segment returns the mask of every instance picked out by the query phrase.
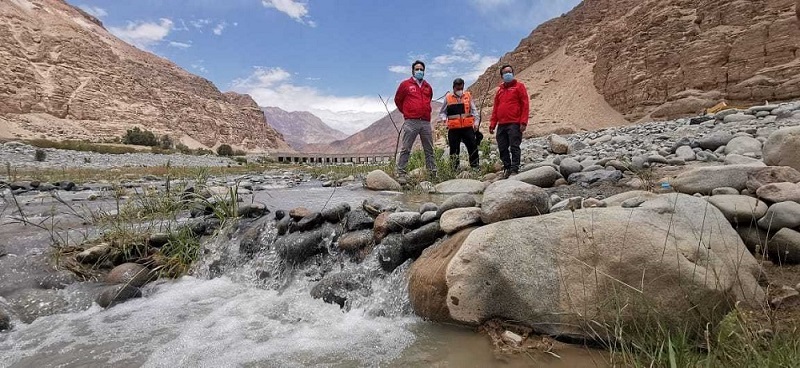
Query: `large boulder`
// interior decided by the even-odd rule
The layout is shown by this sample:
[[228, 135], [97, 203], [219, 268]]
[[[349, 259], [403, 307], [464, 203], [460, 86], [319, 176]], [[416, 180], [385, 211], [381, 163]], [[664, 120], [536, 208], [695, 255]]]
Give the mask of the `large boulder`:
[[800, 226], [800, 204], [796, 202], [782, 202], [771, 205], [766, 214], [758, 221], [758, 225], [762, 228], [770, 231], [770, 233], [774, 233], [780, 229], [785, 228], [794, 228]]
[[435, 192], [443, 194], [456, 194], [461, 193], [476, 194], [483, 193], [485, 186], [481, 181], [470, 179], [453, 179], [440, 183], [435, 186]]
[[779, 264], [796, 264], [800, 263], [800, 232], [786, 228], [785, 228], [778, 231], [767, 243], [767, 251], [772, 261]]
[[468, 236], [475, 228], [463, 230], [424, 251], [420, 258], [413, 263], [409, 272], [408, 290], [410, 302], [416, 314], [437, 322], [447, 322], [451, 320], [446, 300], [448, 289], [446, 279], [447, 266]]
[[543, 189], [529, 184], [514, 180], [502, 180], [493, 183], [487, 188], [482, 201], [481, 207], [482, 211], [481, 218], [483, 222], [489, 224], [497, 222], [520, 217], [535, 216], [549, 213], [550, 205], [549, 195]]
[[441, 229], [448, 234], [452, 234], [460, 231], [464, 229], [481, 223], [481, 209], [477, 207], [468, 207], [466, 208], [459, 208], [450, 210], [446, 212], [441, 216], [440, 221]]
[[777, 130], [770, 135], [763, 147], [763, 157], [765, 164], [773, 166], [788, 166], [800, 171], [800, 126], [794, 126]]
[[766, 201], [775, 203], [780, 202], [791, 201], [800, 203], [800, 184], [797, 184], [789, 182], [784, 182], [780, 183], [774, 183], [763, 185], [756, 190], [756, 195], [760, 198]]
[[784, 166], [777, 167], [770, 167], [748, 173], [748, 178], [746, 184], [746, 188], [752, 193], [756, 193], [759, 188], [767, 184], [787, 182], [796, 183], [800, 182], [800, 172], [793, 168]]
[[510, 177], [511, 180], [516, 180], [540, 187], [545, 188], [552, 187], [558, 179], [562, 179], [562, 175], [551, 166], [548, 165], [529, 170]]
[[[447, 264], [445, 275], [447, 291], [443, 299], [440, 279], [431, 303], [446, 303], [423, 308], [433, 311], [431, 318], [447, 317], [465, 324], [479, 324], [493, 318], [516, 321], [549, 335], [579, 338], [602, 339], [610, 332], [603, 328], [635, 322], [647, 323], [649, 317], [658, 316], [663, 326], [705, 328], [707, 323], [719, 321], [740, 301], [745, 305], [760, 307], [765, 301], [765, 293], [758, 283], [761, 270], [756, 260], [747, 250], [736, 232], [717, 209], [702, 199], [680, 194], [669, 194], [644, 203], [634, 210], [617, 207], [562, 212], [499, 222], [474, 230]], [[414, 290], [424, 290], [426, 285], [415, 282]]]
[[747, 136], [740, 136], [736, 137], [729, 141], [725, 148], [725, 154], [736, 154], [740, 155], [751, 154], [760, 154], [762, 150], [762, 145], [761, 141], [751, 137]]
[[767, 204], [755, 198], [741, 195], [714, 195], [706, 200], [719, 209], [728, 221], [734, 224], [746, 224], [759, 219], [765, 215], [768, 209]]
[[747, 165], [727, 165], [725, 166], [713, 166], [699, 167], [682, 173], [670, 181], [671, 186], [677, 191], [681, 193], [690, 194], [698, 193], [706, 195], [710, 195], [715, 188], [726, 187], [731, 187], [740, 191], [746, 188], [747, 179], [749, 174], [764, 168]]
[[366, 181], [366, 187], [369, 189], [379, 191], [401, 191], [402, 187], [397, 181], [392, 178], [387, 174], [381, 170], [374, 170], [367, 174]]

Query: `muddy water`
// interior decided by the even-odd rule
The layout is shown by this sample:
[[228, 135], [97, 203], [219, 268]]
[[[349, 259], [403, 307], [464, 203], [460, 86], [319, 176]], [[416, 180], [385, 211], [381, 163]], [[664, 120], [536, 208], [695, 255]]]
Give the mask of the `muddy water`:
[[[196, 276], [152, 284], [145, 288], [145, 297], [104, 310], [95, 305], [87, 309], [42, 317], [29, 324], [17, 323], [13, 331], [0, 334], [0, 367], [304, 367], [308, 366], [353, 367], [370, 366], [413, 367], [599, 367], [606, 366], [603, 353], [560, 344], [550, 353], [534, 353], [517, 356], [495, 356], [488, 338], [468, 328], [425, 322], [411, 313], [405, 286], [406, 264], [392, 274], [371, 280], [371, 294], [355, 299], [347, 311], [311, 298], [309, 292], [321, 271], [333, 268], [377, 268], [377, 260], [369, 259], [361, 265], [337, 265], [327, 260], [304, 268], [272, 273], [271, 279], [265, 281], [256, 271], [274, 271], [275, 254], [264, 254], [251, 261], [229, 265], [222, 277], [204, 278], [201, 263]], [[423, 195], [410, 196], [388, 193], [369, 193], [357, 187], [330, 189], [312, 183], [289, 189], [278, 189], [256, 194], [255, 201], [267, 203], [270, 209], [289, 209], [300, 205], [313, 209], [344, 202], [357, 206], [368, 195], [402, 202], [411, 209], [426, 201], [441, 202], [442, 197]], [[220, 252], [227, 252], [227, 240], [218, 242]], [[277, 281], [282, 287], [269, 287]]]

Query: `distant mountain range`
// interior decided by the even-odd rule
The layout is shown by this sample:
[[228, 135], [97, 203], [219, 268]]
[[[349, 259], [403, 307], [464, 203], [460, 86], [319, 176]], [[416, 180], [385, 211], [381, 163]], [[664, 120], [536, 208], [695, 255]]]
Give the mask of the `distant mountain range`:
[[293, 148], [299, 151], [303, 151], [306, 146], [310, 144], [325, 144], [340, 140], [347, 138], [347, 134], [332, 128], [324, 123], [320, 118], [309, 112], [304, 111], [290, 112], [281, 109], [277, 107], [262, 107], [268, 123], [280, 133], [282, 134], [286, 142]]
[[[402, 114], [398, 110], [394, 110], [391, 114], [391, 120], [389, 114], [378, 120], [363, 130], [342, 140], [338, 140], [328, 144], [315, 144], [307, 145], [304, 149], [305, 152], [321, 153], [355, 153], [359, 154], [382, 153], [387, 153], [394, 152], [396, 144], [397, 136], [396, 124], [398, 129], [402, 128], [403, 120]], [[431, 104], [433, 111], [434, 119], [442, 105], [440, 102], [433, 101]], [[419, 145], [419, 139], [416, 144]]]

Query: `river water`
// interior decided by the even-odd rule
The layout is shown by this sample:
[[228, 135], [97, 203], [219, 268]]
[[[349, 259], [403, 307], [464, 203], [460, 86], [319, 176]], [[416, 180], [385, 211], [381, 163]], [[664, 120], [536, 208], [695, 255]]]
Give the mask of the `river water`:
[[[369, 258], [359, 265], [323, 256], [298, 270], [281, 265], [274, 253], [266, 252], [251, 260], [226, 263], [221, 273], [210, 276], [209, 262], [201, 262], [195, 275], [172, 281], [160, 281], [144, 287], [145, 296], [104, 310], [95, 304], [88, 309], [42, 317], [29, 324], [17, 322], [12, 332], [0, 333], [0, 367], [305, 367], [309, 366], [340, 367], [384, 366], [391, 367], [601, 367], [607, 365], [603, 354], [580, 347], [559, 345], [549, 354], [544, 352], [509, 356], [495, 355], [489, 339], [470, 328], [430, 323], [412, 314], [406, 290], [406, 264], [390, 275], [370, 278], [369, 295], [351, 295], [346, 309], [311, 298], [310, 291], [323, 272], [359, 270], [377, 276], [377, 260]], [[256, 195], [255, 201], [267, 203], [271, 210], [292, 208], [301, 205], [314, 210], [346, 201], [355, 207], [368, 195], [399, 201], [414, 210], [416, 204], [431, 201], [439, 203], [444, 198], [425, 195], [410, 196], [393, 193], [369, 193], [357, 187], [330, 189], [312, 183], [289, 189], [278, 189]], [[234, 252], [236, 240], [221, 237], [209, 247], [216, 252]], [[61, 292], [75, 294], [97, 286], [78, 284]], [[261, 239], [266, 242], [274, 240], [274, 231], [268, 231]]]

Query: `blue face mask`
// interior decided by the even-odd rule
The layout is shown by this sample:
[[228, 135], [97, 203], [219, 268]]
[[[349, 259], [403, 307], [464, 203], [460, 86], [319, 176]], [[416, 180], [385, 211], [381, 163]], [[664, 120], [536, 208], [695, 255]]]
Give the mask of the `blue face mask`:
[[424, 77], [424, 71], [418, 71], [420, 70], [416, 71], [415, 70], [414, 75], [415, 79], [420, 80], [422, 80]]
[[504, 82], [509, 83], [513, 81], [514, 79], [514, 74], [512, 73], [504, 73], [502, 76]]

